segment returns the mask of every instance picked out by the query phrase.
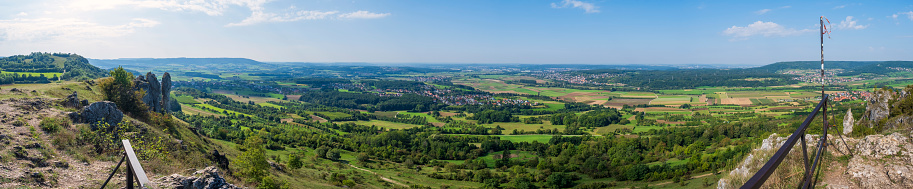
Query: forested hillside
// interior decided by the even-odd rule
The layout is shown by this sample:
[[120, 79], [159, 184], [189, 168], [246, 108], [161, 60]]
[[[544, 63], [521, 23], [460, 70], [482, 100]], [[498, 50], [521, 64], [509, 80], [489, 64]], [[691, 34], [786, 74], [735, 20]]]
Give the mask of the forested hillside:
[[99, 78], [107, 75], [106, 71], [89, 64], [87, 59], [79, 55], [66, 53], [43, 53], [38, 52], [27, 55], [17, 55], [8, 57], [0, 58], [0, 69], [2, 69], [2, 73], [0, 73], [0, 84], [23, 83], [46, 83], [60, 79], [63, 80], [85, 80]]

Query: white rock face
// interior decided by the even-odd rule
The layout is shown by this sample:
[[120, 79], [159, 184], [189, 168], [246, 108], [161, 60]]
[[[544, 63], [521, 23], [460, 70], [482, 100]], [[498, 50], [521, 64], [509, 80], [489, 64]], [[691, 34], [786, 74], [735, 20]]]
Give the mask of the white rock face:
[[881, 135], [870, 135], [859, 141], [856, 145], [856, 151], [855, 156], [850, 161], [847, 166], [847, 176], [860, 185], [856, 187], [867, 188], [913, 188], [913, 158], [911, 158], [911, 151], [913, 151], [913, 144], [910, 143], [909, 137], [898, 133], [885, 136]]
[[855, 121], [850, 108], [848, 110], [844, 119], [843, 126], [844, 126], [843, 130], [843, 134], [845, 135], [849, 135], [852, 131], [855, 124]]

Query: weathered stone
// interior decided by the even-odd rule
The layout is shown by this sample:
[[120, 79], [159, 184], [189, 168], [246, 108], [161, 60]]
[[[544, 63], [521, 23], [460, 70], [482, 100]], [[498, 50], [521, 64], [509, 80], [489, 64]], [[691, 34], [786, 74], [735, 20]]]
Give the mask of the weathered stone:
[[162, 101], [161, 104], [162, 104], [162, 108], [160, 112], [170, 112], [171, 110], [170, 96], [172, 84], [170, 74], [167, 72], [165, 72], [162, 77], [161, 86]]
[[154, 181], [158, 186], [158, 188], [189, 189], [230, 189], [241, 188], [228, 183], [219, 174], [218, 168], [217, 168], [211, 166], [193, 173], [193, 176], [186, 177], [178, 174], [175, 174], [163, 177]]
[[848, 110], [844, 119], [843, 126], [843, 134], [846, 135], [850, 134], [852, 132], [855, 121], [850, 108]]
[[229, 160], [228, 159], [224, 154], [220, 154], [218, 150], [213, 150], [211, 154], [210, 155], [209, 159], [217, 163], [219, 168], [228, 169], [229, 164]]
[[137, 78], [133, 80], [134, 86], [134, 91], [142, 91], [146, 94], [141, 98], [141, 100], [145, 105], [150, 106], [151, 106], [152, 101], [152, 97], [148, 94], [150, 89], [149, 88], [149, 83], [144, 76], [140, 75], [141, 76], [137, 76]]
[[913, 165], [911, 165], [911, 151], [913, 151], [913, 144], [910, 144], [908, 137], [898, 133], [894, 133], [886, 136], [882, 135], [870, 135], [860, 140], [855, 146], [856, 154], [848, 163], [846, 172], [848, 176], [859, 184], [861, 188], [913, 188]]
[[151, 111], [158, 112], [161, 110], [161, 102], [162, 98], [161, 93], [162, 95], [161, 87], [162, 87], [154, 73], [147, 72], [146, 76], [146, 80], [147, 80], [149, 84], [149, 88], [146, 92], [145, 96], [148, 96], [150, 99], [149, 103], [147, 103]]
[[67, 96], [64, 102], [64, 106], [69, 107], [79, 108], [81, 104], [78, 98], [78, 95], [76, 91], [75, 90], [72, 94]]
[[80, 115], [80, 120], [85, 123], [89, 123], [92, 127], [93, 130], [97, 129], [97, 124], [101, 122], [107, 123], [112, 126], [116, 125], [122, 121], [124, 115], [117, 107], [115, 103], [108, 101], [102, 101], [93, 103], [88, 106], [84, 107]]
[[890, 113], [890, 106], [889, 101], [893, 100], [893, 95], [891, 92], [882, 90], [877, 90], [869, 99], [866, 108], [866, 112], [862, 115], [867, 121], [867, 127], [873, 127], [881, 120], [888, 117]]

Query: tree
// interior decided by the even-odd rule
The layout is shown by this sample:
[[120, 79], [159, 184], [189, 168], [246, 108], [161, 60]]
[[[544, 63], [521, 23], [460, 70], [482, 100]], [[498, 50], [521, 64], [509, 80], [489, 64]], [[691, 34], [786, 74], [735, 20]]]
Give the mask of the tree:
[[369, 159], [369, 157], [367, 153], [361, 152], [363, 153], [359, 153], [356, 157], [357, 160], [361, 162], [367, 162]]
[[297, 155], [293, 154], [289, 154], [289, 164], [290, 168], [295, 169], [301, 168], [303, 164], [300, 157]]
[[573, 181], [571, 176], [563, 172], [557, 172], [547, 177], [546, 181], [546, 185], [550, 187], [557, 188], [567, 188], [573, 185]]
[[245, 140], [243, 147], [245, 151], [231, 163], [236, 166], [236, 172], [234, 172], [236, 176], [249, 179], [249, 182], [255, 182], [260, 181], [262, 177], [266, 176], [269, 166], [263, 145], [262, 139], [256, 136], [250, 137]]
[[333, 150], [329, 150], [326, 154], [326, 158], [330, 160], [335, 161], [339, 160], [340, 156], [340, 151], [339, 153], [338, 149], [331, 149]]
[[504, 150], [501, 157], [496, 163], [496, 167], [509, 166], [510, 164], [510, 157], [511, 155], [510, 150]]
[[114, 102], [118, 107], [120, 109], [127, 113], [144, 118], [146, 117], [147, 108], [140, 98], [145, 95], [145, 91], [141, 90], [137, 91], [133, 91], [133, 74], [125, 70], [121, 67], [118, 68], [110, 72], [111, 77], [102, 79], [99, 83], [99, 85], [102, 90], [105, 100]]
[[327, 147], [323, 146], [318, 148], [317, 148], [315, 152], [315, 157], [321, 158], [325, 158], [329, 149]]
[[684, 104], [679, 107], [682, 109], [690, 109], [691, 107], [691, 105], [689, 104]]

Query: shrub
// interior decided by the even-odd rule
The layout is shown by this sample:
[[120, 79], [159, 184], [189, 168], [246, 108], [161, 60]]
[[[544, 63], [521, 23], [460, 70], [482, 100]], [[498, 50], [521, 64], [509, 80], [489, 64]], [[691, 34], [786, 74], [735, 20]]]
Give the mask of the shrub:
[[326, 154], [326, 158], [333, 161], [338, 161], [341, 156], [339, 150], [335, 149], [331, 150], [329, 150]]
[[247, 178], [249, 182], [255, 182], [260, 181], [263, 177], [267, 175], [269, 167], [262, 141], [259, 137], [254, 136], [246, 139], [243, 146], [246, 150], [234, 160], [231, 164], [235, 165], [236, 167], [234, 174], [239, 177]]
[[289, 154], [289, 164], [290, 168], [295, 169], [301, 168], [303, 164], [303, 163], [298, 155], [293, 154]]
[[138, 91], [133, 91], [133, 83], [134, 75], [130, 72], [126, 71], [121, 67], [120, 67], [110, 72], [111, 77], [101, 79], [99, 82], [99, 86], [102, 90], [105, 100], [114, 102], [118, 107], [126, 113], [139, 118], [147, 118], [147, 106], [140, 99], [145, 95], [145, 91], [142, 90]]
[[39, 125], [42, 130], [48, 133], [54, 133], [58, 132], [61, 128], [67, 128], [70, 126], [68, 121], [64, 119], [52, 117], [46, 117], [44, 118], [43, 118]]

